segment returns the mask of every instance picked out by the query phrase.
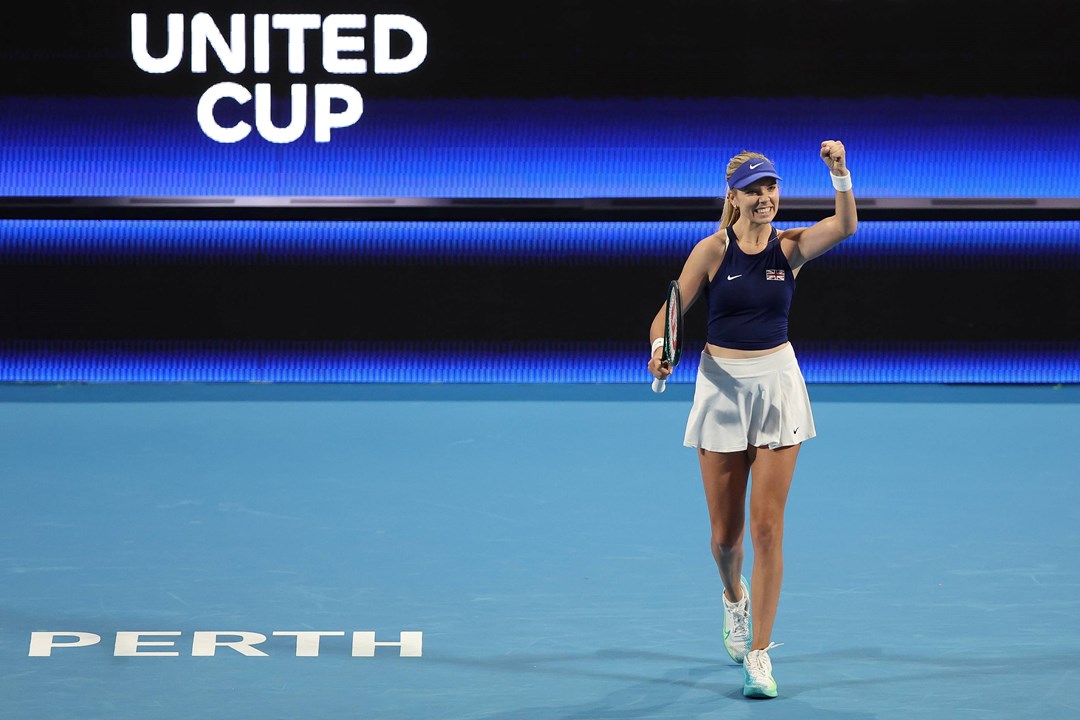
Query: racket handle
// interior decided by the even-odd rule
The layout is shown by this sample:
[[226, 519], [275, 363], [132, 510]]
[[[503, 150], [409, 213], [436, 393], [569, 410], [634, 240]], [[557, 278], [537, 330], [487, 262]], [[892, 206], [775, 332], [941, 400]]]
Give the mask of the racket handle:
[[666, 380], [658, 378], [654, 378], [652, 384], [652, 388], [653, 392], [658, 393], [663, 393], [666, 388]]

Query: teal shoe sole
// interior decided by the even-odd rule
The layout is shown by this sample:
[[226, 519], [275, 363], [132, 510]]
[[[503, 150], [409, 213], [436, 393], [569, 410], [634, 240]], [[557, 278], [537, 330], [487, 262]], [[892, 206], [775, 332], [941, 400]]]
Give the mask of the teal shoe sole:
[[758, 686], [750, 686], [748, 685], [744, 687], [743, 693], [745, 697], [751, 698], [768, 699], [777, 697], [777, 689], [775, 686], [770, 688], [765, 688]]

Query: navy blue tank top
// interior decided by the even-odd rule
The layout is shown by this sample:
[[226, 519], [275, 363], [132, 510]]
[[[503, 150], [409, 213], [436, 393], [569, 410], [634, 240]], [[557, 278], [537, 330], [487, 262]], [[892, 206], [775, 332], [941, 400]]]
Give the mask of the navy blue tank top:
[[706, 285], [708, 308], [707, 338], [709, 343], [728, 348], [751, 350], [768, 349], [782, 344], [788, 340], [788, 323], [790, 307], [795, 287], [794, 275], [783, 252], [775, 228], [763, 251], [751, 255], [743, 252], [739, 247], [735, 234], [730, 227], [726, 229], [728, 241], [724, 257], [714, 279]]

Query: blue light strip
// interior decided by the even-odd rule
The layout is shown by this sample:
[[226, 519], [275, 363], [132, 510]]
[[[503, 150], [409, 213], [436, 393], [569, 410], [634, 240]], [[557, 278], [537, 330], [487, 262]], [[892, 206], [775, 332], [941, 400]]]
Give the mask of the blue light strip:
[[[822, 139], [839, 138], [847, 145], [857, 193], [862, 197], [1078, 198], [1080, 190], [1080, 98], [826, 98], [460, 99], [410, 100], [371, 98], [356, 126], [337, 131], [329, 143], [317, 143], [308, 135], [291, 144], [273, 144], [254, 135], [236, 144], [217, 144], [202, 133], [195, 118], [196, 98], [1, 97], [0, 102], [0, 196], [318, 196], [459, 198], [714, 197], [723, 194], [726, 160], [744, 148], [762, 150], [776, 162], [788, 197], [822, 197], [832, 192], [816, 151]], [[1054, 162], [1039, 172], [1017, 158], [1049, 158]], [[911, 160], [914, 147], [922, 162]]]
[[[545, 343], [543, 348], [527, 344], [464, 343], [460, 344], [403, 343], [385, 347], [353, 343], [298, 344], [241, 342], [61, 341], [0, 341], [0, 382], [57, 382], [122, 383], [126, 382], [419, 383], [527, 384], [536, 383], [649, 383], [646, 354], [639, 343], [594, 345]], [[922, 343], [912, 344], [810, 343], [795, 345], [807, 382], [819, 384], [902, 383], [1011, 384], [1080, 384], [1080, 341], [1057, 343]], [[671, 382], [676, 385], [693, 383], [699, 358], [688, 351]]]
[[[697, 241], [715, 230], [716, 222], [528, 222], [101, 220], [16, 220], [0, 220], [0, 254], [8, 265], [45, 261], [142, 262], [159, 264], [197, 260], [227, 264], [377, 262], [408, 259], [412, 263], [483, 265], [539, 262], [620, 264], [666, 262], [678, 267]], [[1080, 270], [1080, 221], [863, 221], [856, 235], [814, 262], [852, 270], [900, 267], [976, 269], [994, 265], [1020, 269]], [[778, 222], [780, 228], [803, 224]]]
[[[388, 261], [443, 264], [534, 263], [670, 263], [676, 269], [696, 239], [712, 231], [713, 223], [514, 223], [4, 220], [0, 222], [0, 254], [8, 266], [45, 261], [165, 263], [192, 259], [222, 263]], [[281, 343], [93, 342], [28, 341], [10, 338], [0, 341], [0, 382], [180, 382], [539, 383], [633, 383], [644, 379], [640, 347], [619, 345], [555, 346], [473, 344], [461, 347], [403, 343], [379, 351], [357, 344], [298, 345]], [[820, 383], [1080, 383], [1080, 344], [1067, 332], [1060, 343], [913, 344], [806, 344], [797, 346], [807, 379]], [[1080, 270], [1080, 222], [864, 222], [855, 237], [817, 261], [846, 269], [908, 267], [979, 269], [993, 264], [1014, 269]], [[674, 383], [691, 381], [697, 359], [688, 356]]]

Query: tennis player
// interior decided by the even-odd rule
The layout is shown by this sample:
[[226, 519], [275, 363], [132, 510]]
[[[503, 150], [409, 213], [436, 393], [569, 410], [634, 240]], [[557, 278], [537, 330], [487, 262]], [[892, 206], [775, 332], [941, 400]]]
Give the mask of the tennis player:
[[[707, 342], [701, 354], [692, 407], [686, 425], [684, 444], [697, 450], [711, 525], [711, 549], [723, 584], [724, 645], [731, 658], [744, 667], [744, 696], [769, 699], [778, 695], [768, 651], [778, 646], [771, 638], [780, 595], [783, 569], [782, 545], [785, 507], [801, 443], [816, 436], [815, 426], [804, 378], [788, 338], [788, 319], [797, 274], [805, 264], [856, 233], [857, 213], [844, 145], [835, 139], [821, 142], [820, 157], [828, 167], [835, 192], [835, 212], [813, 225], [777, 231], [772, 225], [780, 205], [780, 177], [772, 162], [761, 153], [744, 151], [728, 161], [726, 199], [718, 231], [699, 241], [690, 253], [679, 276], [685, 312], [703, 294], [707, 305]], [[654, 377], [667, 379], [672, 369], [661, 363], [664, 312], [662, 307], [651, 324], [652, 354], [648, 369]], [[750, 588], [742, 574], [747, 487], [750, 491], [749, 522], [754, 558]]]

